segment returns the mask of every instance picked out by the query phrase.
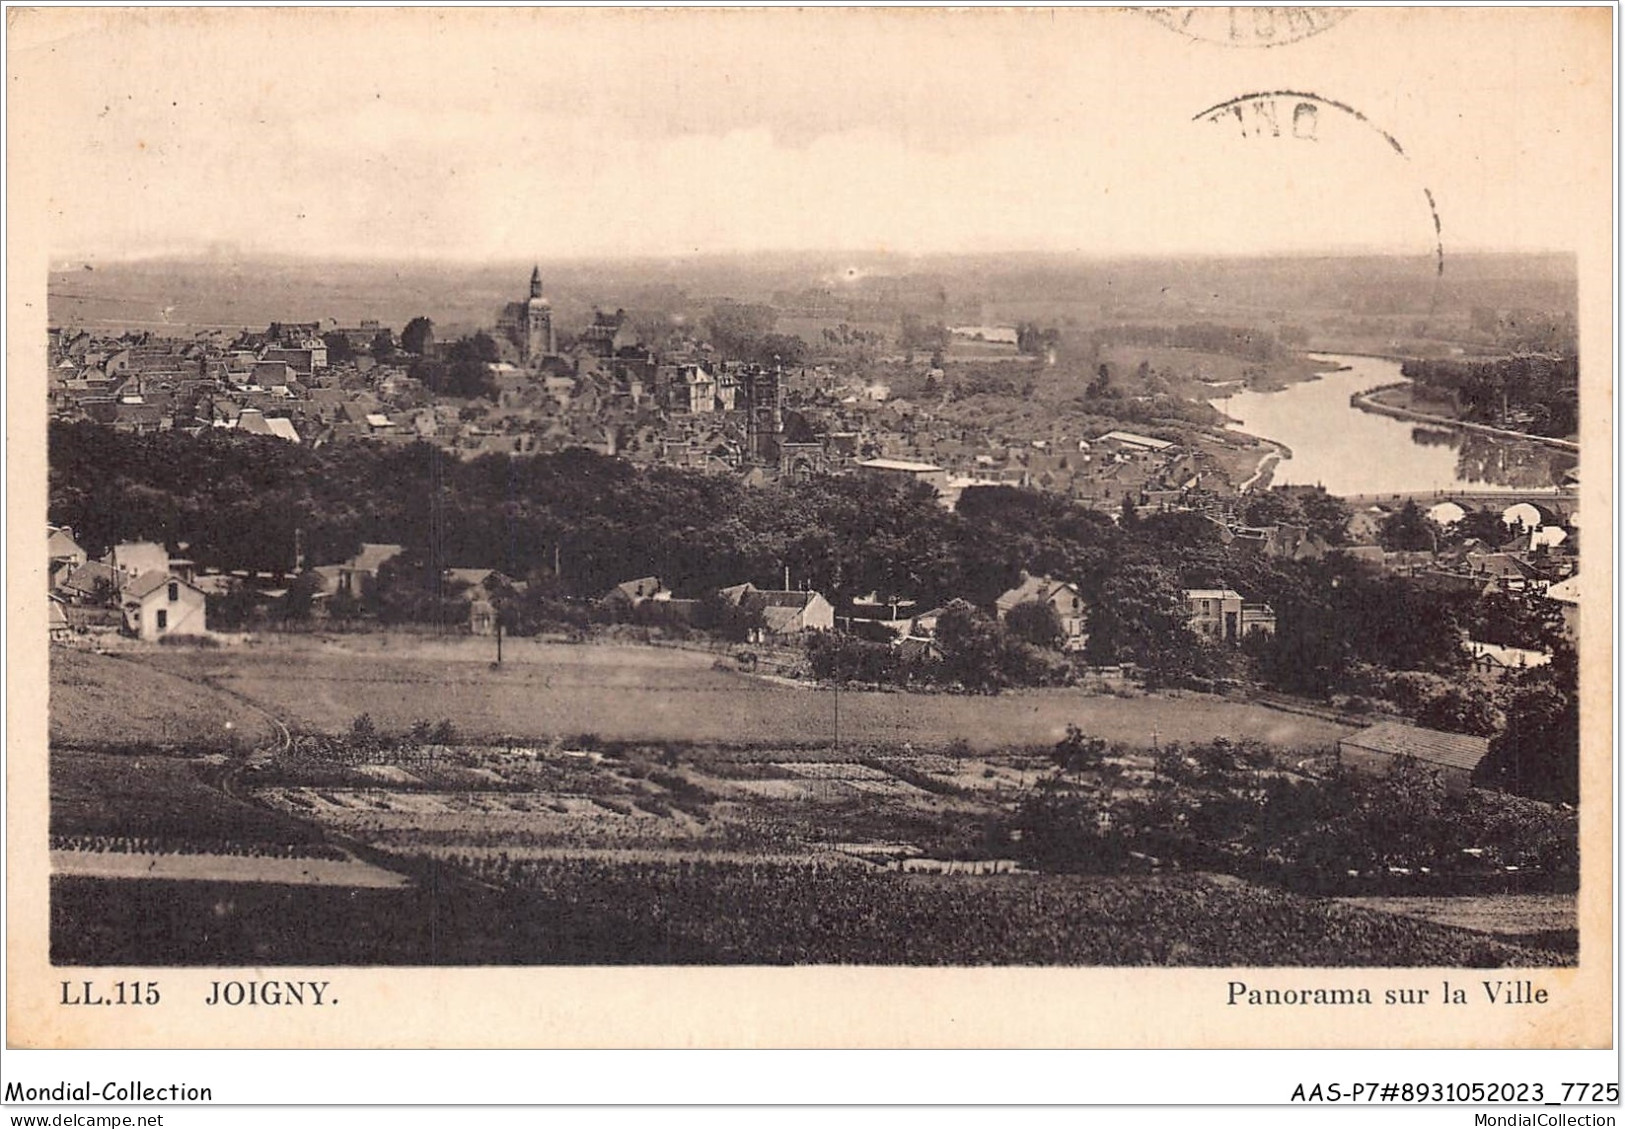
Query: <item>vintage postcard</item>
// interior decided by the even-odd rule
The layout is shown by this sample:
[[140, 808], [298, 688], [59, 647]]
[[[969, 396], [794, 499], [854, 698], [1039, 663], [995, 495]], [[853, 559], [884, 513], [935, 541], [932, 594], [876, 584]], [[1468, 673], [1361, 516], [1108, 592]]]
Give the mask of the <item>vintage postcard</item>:
[[1046, 9], [8, 9], [6, 1037], [15, 1048], [722, 1047], [1605, 1048], [1613, 1030], [1612, 8], [1095, 7]]

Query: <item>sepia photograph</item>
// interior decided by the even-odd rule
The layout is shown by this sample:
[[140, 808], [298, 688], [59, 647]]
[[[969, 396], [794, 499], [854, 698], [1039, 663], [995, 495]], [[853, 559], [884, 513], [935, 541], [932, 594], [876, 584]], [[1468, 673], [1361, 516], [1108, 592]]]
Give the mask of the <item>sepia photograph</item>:
[[[567, 1045], [557, 1020], [507, 1027], [502, 1008], [525, 985], [577, 983], [613, 997], [629, 975], [688, 1001], [771, 978], [790, 998], [841, 968], [880, 993], [923, 982], [948, 1012], [959, 984], [1003, 1018], [899, 1034], [843, 987], [844, 1015], [745, 1029], [674, 1006], [658, 1029], [598, 1028], [587, 1040], [729, 1045], [827, 1040], [839, 1017], [852, 1044], [1607, 1046], [1613, 1024], [1611, 8], [489, 9], [9, 9], [8, 1021], [15, 1045]], [[356, 1009], [376, 992], [424, 985], [424, 1014]], [[1087, 1018], [1144, 990], [1145, 1015], [1119, 1034]], [[988, 1000], [986, 973], [1020, 975], [1019, 999]], [[491, 1026], [440, 978], [462, 969]]]

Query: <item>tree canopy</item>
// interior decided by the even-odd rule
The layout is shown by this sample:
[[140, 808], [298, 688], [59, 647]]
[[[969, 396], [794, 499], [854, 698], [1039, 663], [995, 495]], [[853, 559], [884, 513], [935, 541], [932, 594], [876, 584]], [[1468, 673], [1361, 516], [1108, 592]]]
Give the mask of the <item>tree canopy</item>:
[[1508, 705], [1506, 729], [1491, 741], [1489, 752], [1477, 768], [1476, 782], [1549, 802], [1577, 804], [1579, 800], [1580, 719], [1577, 695], [1578, 663], [1574, 648], [1560, 644], [1556, 649], [1551, 664], [1523, 673]]
[[1437, 548], [1439, 531], [1427, 517], [1415, 500], [1406, 500], [1401, 508], [1383, 519], [1379, 527], [1379, 538], [1383, 547], [1391, 551], [1422, 551]]
[[405, 352], [420, 356], [425, 354], [433, 338], [433, 325], [429, 317], [419, 316], [411, 319], [402, 331], [400, 338], [401, 349]]
[[[1342, 554], [1298, 562], [1225, 546], [1212, 523], [1189, 515], [1154, 515], [1126, 525], [1059, 495], [1005, 486], [967, 489], [952, 512], [925, 486], [898, 487], [860, 476], [822, 476], [749, 488], [739, 480], [662, 467], [640, 471], [624, 461], [578, 449], [543, 455], [457, 458], [431, 445], [333, 444], [315, 449], [233, 432], [123, 434], [94, 424], [53, 422], [50, 432], [49, 515], [97, 556], [117, 541], [156, 540], [212, 569], [294, 574], [296, 546], [311, 566], [347, 561], [364, 542], [400, 544], [434, 568], [483, 566], [518, 579], [548, 578], [546, 594], [533, 609], [517, 601], [513, 615], [559, 619], [568, 601], [595, 597], [630, 577], [657, 575], [679, 596], [698, 599], [742, 581], [778, 588], [786, 569], [837, 604], [877, 591], [915, 600], [922, 609], [965, 601], [948, 622], [949, 651], [966, 685], [1048, 675], [1035, 642], [1055, 637], [1047, 614], [1023, 611], [1004, 624], [987, 614], [1000, 594], [1018, 585], [1023, 570], [1075, 585], [1086, 606], [1087, 661], [1138, 664], [1157, 682], [1229, 676], [1237, 660], [1234, 648], [1201, 643], [1189, 630], [1185, 588], [1225, 586], [1275, 609], [1277, 633], [1245, 644], [1261, 679], [1283, 690], [1314, 695], [1344, 692], [1363, 668], [1460, 674], [1462, 628], [1483, 620], [1507, 641], [1543, 641], [1555, 628], [1458, 595], [1368, 573]], [[1469, 719], [1478, 705], [1467, 701], [1457, 713]]]

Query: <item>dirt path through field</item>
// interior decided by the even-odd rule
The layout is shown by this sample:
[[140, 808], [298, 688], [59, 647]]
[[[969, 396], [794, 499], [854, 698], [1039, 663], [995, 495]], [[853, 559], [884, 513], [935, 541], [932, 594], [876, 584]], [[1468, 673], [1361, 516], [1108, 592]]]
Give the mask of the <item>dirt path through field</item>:
[[363, 888], [399, 888], [410, 884], [406, 877], [354, 859], [282, 858], [208, 854], [155, 854], [54, 850], [50, 852], [52, 875], [70, 877], [247, 882]]

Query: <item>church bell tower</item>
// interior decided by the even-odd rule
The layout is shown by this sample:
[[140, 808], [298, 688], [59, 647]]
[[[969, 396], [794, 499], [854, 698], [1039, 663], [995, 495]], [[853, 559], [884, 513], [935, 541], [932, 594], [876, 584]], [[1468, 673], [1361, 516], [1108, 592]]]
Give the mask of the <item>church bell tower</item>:
[[525, 307], [525, 362], [534, 365], [545, 357], [556, 355], [556, 344], [551, 316], [551, 305], [543, 294], [543, 285], [538, 263], [534, 268], [530, 281], [529, 297]]

